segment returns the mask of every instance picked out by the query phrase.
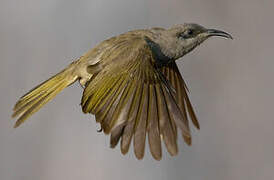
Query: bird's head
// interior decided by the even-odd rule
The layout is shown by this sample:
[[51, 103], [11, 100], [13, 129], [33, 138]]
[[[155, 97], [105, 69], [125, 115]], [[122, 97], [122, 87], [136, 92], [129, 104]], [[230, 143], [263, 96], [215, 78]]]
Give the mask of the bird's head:
[[208, 29], [203, 27], [203, 26], [196, 24], [192, 24], [188, 23], [190, 24], [184, 24], [176, 25], [168, 29], [164, 30], [159, 30], [155, 29], [155, 31], [158, 31], [158, 36], [151, 41], [155, 42], [157, 44], [163, 54], [164, 55], [170, 58], [175, 60], [183, 56], [191, 51], [203, 42], [210, 37], [216, 36], [220, 36], [226, 38], [232, 39], [231, 35], [223, 31], [214, 29]]

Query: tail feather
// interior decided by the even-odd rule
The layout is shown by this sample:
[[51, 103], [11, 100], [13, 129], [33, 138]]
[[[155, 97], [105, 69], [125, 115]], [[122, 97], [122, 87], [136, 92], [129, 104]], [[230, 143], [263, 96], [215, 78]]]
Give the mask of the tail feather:
[[76, 81], [78, 77], [72, 73], [72, 69], [73, 63], [71, 66], [44, 82], [39, 85], [20, 98], [13, 108], [14, 113], [13, 111], [12, 117], [18, 117], [18, 118], [14, 126], [14, 128], [18, 127], [20, 125], [28, 118], [33, 114], [36, 112], [44, 105], [52, 99], [60, 92], [65, 88]]

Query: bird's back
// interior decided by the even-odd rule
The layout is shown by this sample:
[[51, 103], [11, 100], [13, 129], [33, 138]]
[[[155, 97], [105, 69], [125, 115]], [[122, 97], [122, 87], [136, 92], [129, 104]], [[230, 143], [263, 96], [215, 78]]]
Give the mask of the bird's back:
[[115, 57], [115, 54], [120, 54], [121, 51], [125, 50], [126, 46], [125, 48], [120, 48], [125, 46], [126, 45], [135, 44], [139, 43], [139, 47], [147, 45], [146, 44], [145, 37], [152, 38], [150, 39], [156, 38], [159, 32], [165, 30], [162, 28], [153, 28], [149, 29], [142, 29], [130, 31], [110, 38], [103, 41], [97, 45], [85, 54], [83, 56], [90, 65], [97, 64], [95, 63], [109, 61]]

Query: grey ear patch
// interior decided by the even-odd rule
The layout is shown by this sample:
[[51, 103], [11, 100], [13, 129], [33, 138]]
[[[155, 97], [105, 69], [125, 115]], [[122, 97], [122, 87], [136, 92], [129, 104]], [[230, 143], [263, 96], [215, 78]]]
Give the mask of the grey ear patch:
[[157, 66], [162, 66], [167, 64], [173, 61], [174, 61], [174, 59], [167, 56], [163, 53], [160, 46], [156, 43], [147, 37], [145, 37], [145, 40], [148, 45], [149, 46], [151, 51], [152, 51], [153, 57], [155, 60]]

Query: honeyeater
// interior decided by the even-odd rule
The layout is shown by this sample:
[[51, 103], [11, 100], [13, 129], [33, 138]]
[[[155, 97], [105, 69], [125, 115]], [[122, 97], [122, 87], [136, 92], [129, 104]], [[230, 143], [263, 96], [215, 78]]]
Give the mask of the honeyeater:
[[107, 39], [100, 43], [60, 72], [31, 90], [26, 94], [20, 98], [14, 107], [12, 117], [18, 117], [14, 127], [18, 127], [22, 123], [65, 88], [78, 80], [84, 89], [81, 101], [81, 106], [84, 113], [95, 114], [96, 122], [100, 123], [101, 127], [105, 134], [110, 134], [110, 145], [113, 149], [120, 142], [120, 147], [123, 154], [127, 154], [132, 139], [133, 139], [134, 153], [138, 159], [142, 159], [144, 155], [145, 150], [146, 136], [148, 138], [148, 142], [151, 154], [156, 160], [160, 160], [162, 156], [161, 142], [163, 141], [168, 151], [172, 156], [178, 154], [177, 139], [177, 129], [179, 129], [186, 144], [191, 145], [191, 137], [189, 125], [190, 118], [195, 127], [199, 129], [199, 124], [189, 99], [186, 84], [181, 75], [175, 61], [191, 51], [211, 36], [219, 36], [232, 39], [231, 35], [223, 31], [205, 28], [200, 25], [191, 23], [184, 23], [186, 24], [175, 25], [167, 29], [157, 27], [148, 29], [135, 30]]

